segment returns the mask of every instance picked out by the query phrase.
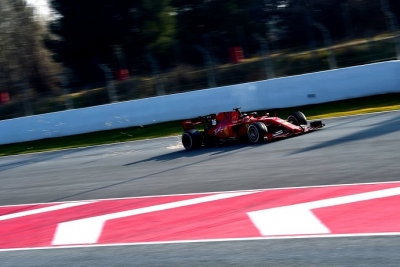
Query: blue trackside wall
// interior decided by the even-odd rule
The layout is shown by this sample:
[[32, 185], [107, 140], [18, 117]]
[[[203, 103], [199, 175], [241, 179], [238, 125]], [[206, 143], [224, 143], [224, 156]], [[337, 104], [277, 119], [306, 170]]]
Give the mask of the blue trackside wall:
[[400, 61], [386, 62], [314, 73], [222, 87], [184, 93], [116, 103], [112, 104], [45, 114], [0, 121], [0, 144], [4, 144], [35, 140], [52, 137], [58, 137], [112, 129], [151, 124], [168, 121], [185, 119], [222, 111], [228, 111], [235, 107], [241, 107], [243, 111], [262, 110], [328, 102], [333, 101], [386, 93], [400, 92]]

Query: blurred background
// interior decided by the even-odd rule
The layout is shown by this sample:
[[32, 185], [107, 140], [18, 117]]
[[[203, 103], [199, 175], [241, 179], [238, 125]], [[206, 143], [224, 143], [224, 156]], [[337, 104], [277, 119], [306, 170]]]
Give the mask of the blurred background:
[[400, 39], [399, 32], [400, 0], [84, 0], [0, 0], [0, 120], [143, 98], [190, 91], [340, 68], [385, 61], [400, 59]]

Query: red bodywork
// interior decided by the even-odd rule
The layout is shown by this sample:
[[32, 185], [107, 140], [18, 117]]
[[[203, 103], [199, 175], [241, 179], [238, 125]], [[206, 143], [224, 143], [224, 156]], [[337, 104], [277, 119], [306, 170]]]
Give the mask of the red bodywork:
[[204, 136], [222, 141], [225, 140], [236, 140], [247, 136], [247, 130], [250, 125], [255, 122], [261, 122], [265, 124], [269, 132], [264, 135], [264, 139], [271, 140], [290, 136], [315, 130], [324, 126], [321, 122], [315, 127], [304, 125], [298, 126], [291, 123], [278, 117], [270, 117], [268, 113], [263, 116], [259, 116], [255, 113], [248, 114], [242, 114], [239, 110], [228, 112], [223, 112], [200, 117], [196, 120], [186, 120], [182, 122], [183, 129], [186, 131], [191, 129], [195, 129], [195, 125], [204, 124]]

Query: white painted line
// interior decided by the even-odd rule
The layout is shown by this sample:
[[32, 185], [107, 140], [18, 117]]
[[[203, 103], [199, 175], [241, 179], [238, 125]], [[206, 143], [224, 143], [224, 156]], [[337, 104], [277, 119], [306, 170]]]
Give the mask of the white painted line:
[[400, 195], [400, 187], [392, 188], [357, 194], [333, 198], [298, 204], [250, 212], [247, 213], [253, 223], [263, 236], [286, 235], [309, 234], [326, 234], [331, 232], [311, 211], [313, 209], [333, 206], [386, 197]]
[[279, 208], [275, 208], [261, 211], [249, 212], [248, 215], [253, 223], [259, 231], [262, 236], [288, 235], [311, 234], [327, 234], [331, 232], [310, 210], [292, 207], [283, 207]]
[[102, 232], [105, 222], [109, 220], [147, 213], [181, 207], [219, 200], [255, 193], [253, 192], [235, 192], [233, 193], [229, 193], [207, 196], [191, 199], [179, 201], [152, 206], [109, 214], [66, 222], [58, 224], [52, 243], [52, 245], [90, 244], [96, 243]]
[[388, 232], [384, 233], [370, 233], [348, 234], [330, 234], [312, 235], [290, 236], [276, 236], [264, 237], [242, 238], [232, 238], [210, 239], [186, 240], [169, 241], [151, 242], [122, 243], [108, 244], [101, 244], [79, 245], [56, 246], [48, 247], [22, 248], [0, 249], [0, 252], [24, 251], [39, 250], [64, 249], [89, 248], [107, 247], [130, 246], [157, 245], [181, 244], [196, 243], [226, 242], [254, 241], [267, 240], [265, 241], [272, 240], [311, 239], [316, 238], [346, 238], [379, 237], [396, 236], [400, 236], [400, 232]]
[[[197, 192], [177, 194], [152, 195], [135, 196], [131, 197], [113, 198], [107, 198], [103, 199], [79, 200], [82, 201], [102, 201], [106, 200], [106, 201], [130, 199], [147, 198], [167, 197], [174, 196], [202, 195], [208, 194], [215, 194], [245, 192], [255, 192], [266, 191], [283, 190], [294, 189], [317, 188], [323, 188], [334, 187], [349, 186], [372, 185], [387, 184], [391, 184], [400, 183], [400, 181], [388, 181], [384, 182], [371, 182], [365, 183], [343, 184], [317, 185], [309, 186], [285, 187], [274, 188], [252, 189], [245, 190], [227, 191], [202, 192]], [[69, 201], [49, 202], [29, 203], [25, 204], [5, 205], [0, 205], [0, 208], [5, 207], [15, 207], [22, 206], [41, 205], [49, 204], [66, 203], [73, 203], [77, 202], [76, 200], [74, 201]]]
[[91, 202], [78, 202], [66, 203], [53, 206], [47, 207], [31, 210], [14, 213], [1, 216], [0, 217], [0, 221], [2, 221], [21, 217], [38, 214], [53, 211], [74, 207], [87, 204], [93, 203], [93, 201], [89, 201]]

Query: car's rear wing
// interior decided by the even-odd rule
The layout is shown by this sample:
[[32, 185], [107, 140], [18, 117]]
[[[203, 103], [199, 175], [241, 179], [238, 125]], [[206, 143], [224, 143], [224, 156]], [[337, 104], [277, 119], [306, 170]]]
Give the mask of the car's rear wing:
[[186, 131], [187, 130], [194, 129], [196, 125], [203, 124], [204, 124], [204, 127], [209, 127], [213, 126], [217, 124], [216, 114], [211, 114], [204, 116], [200, 116], [196, 119], [190, 120], [186, 120], [182, 122], [183, 129]]
[[185, 131], [190, 130], [195, 128], [195, 126], [200, 124], [203, 122], [199, 121], [186, 120], [182, 122], [182, 126]]

